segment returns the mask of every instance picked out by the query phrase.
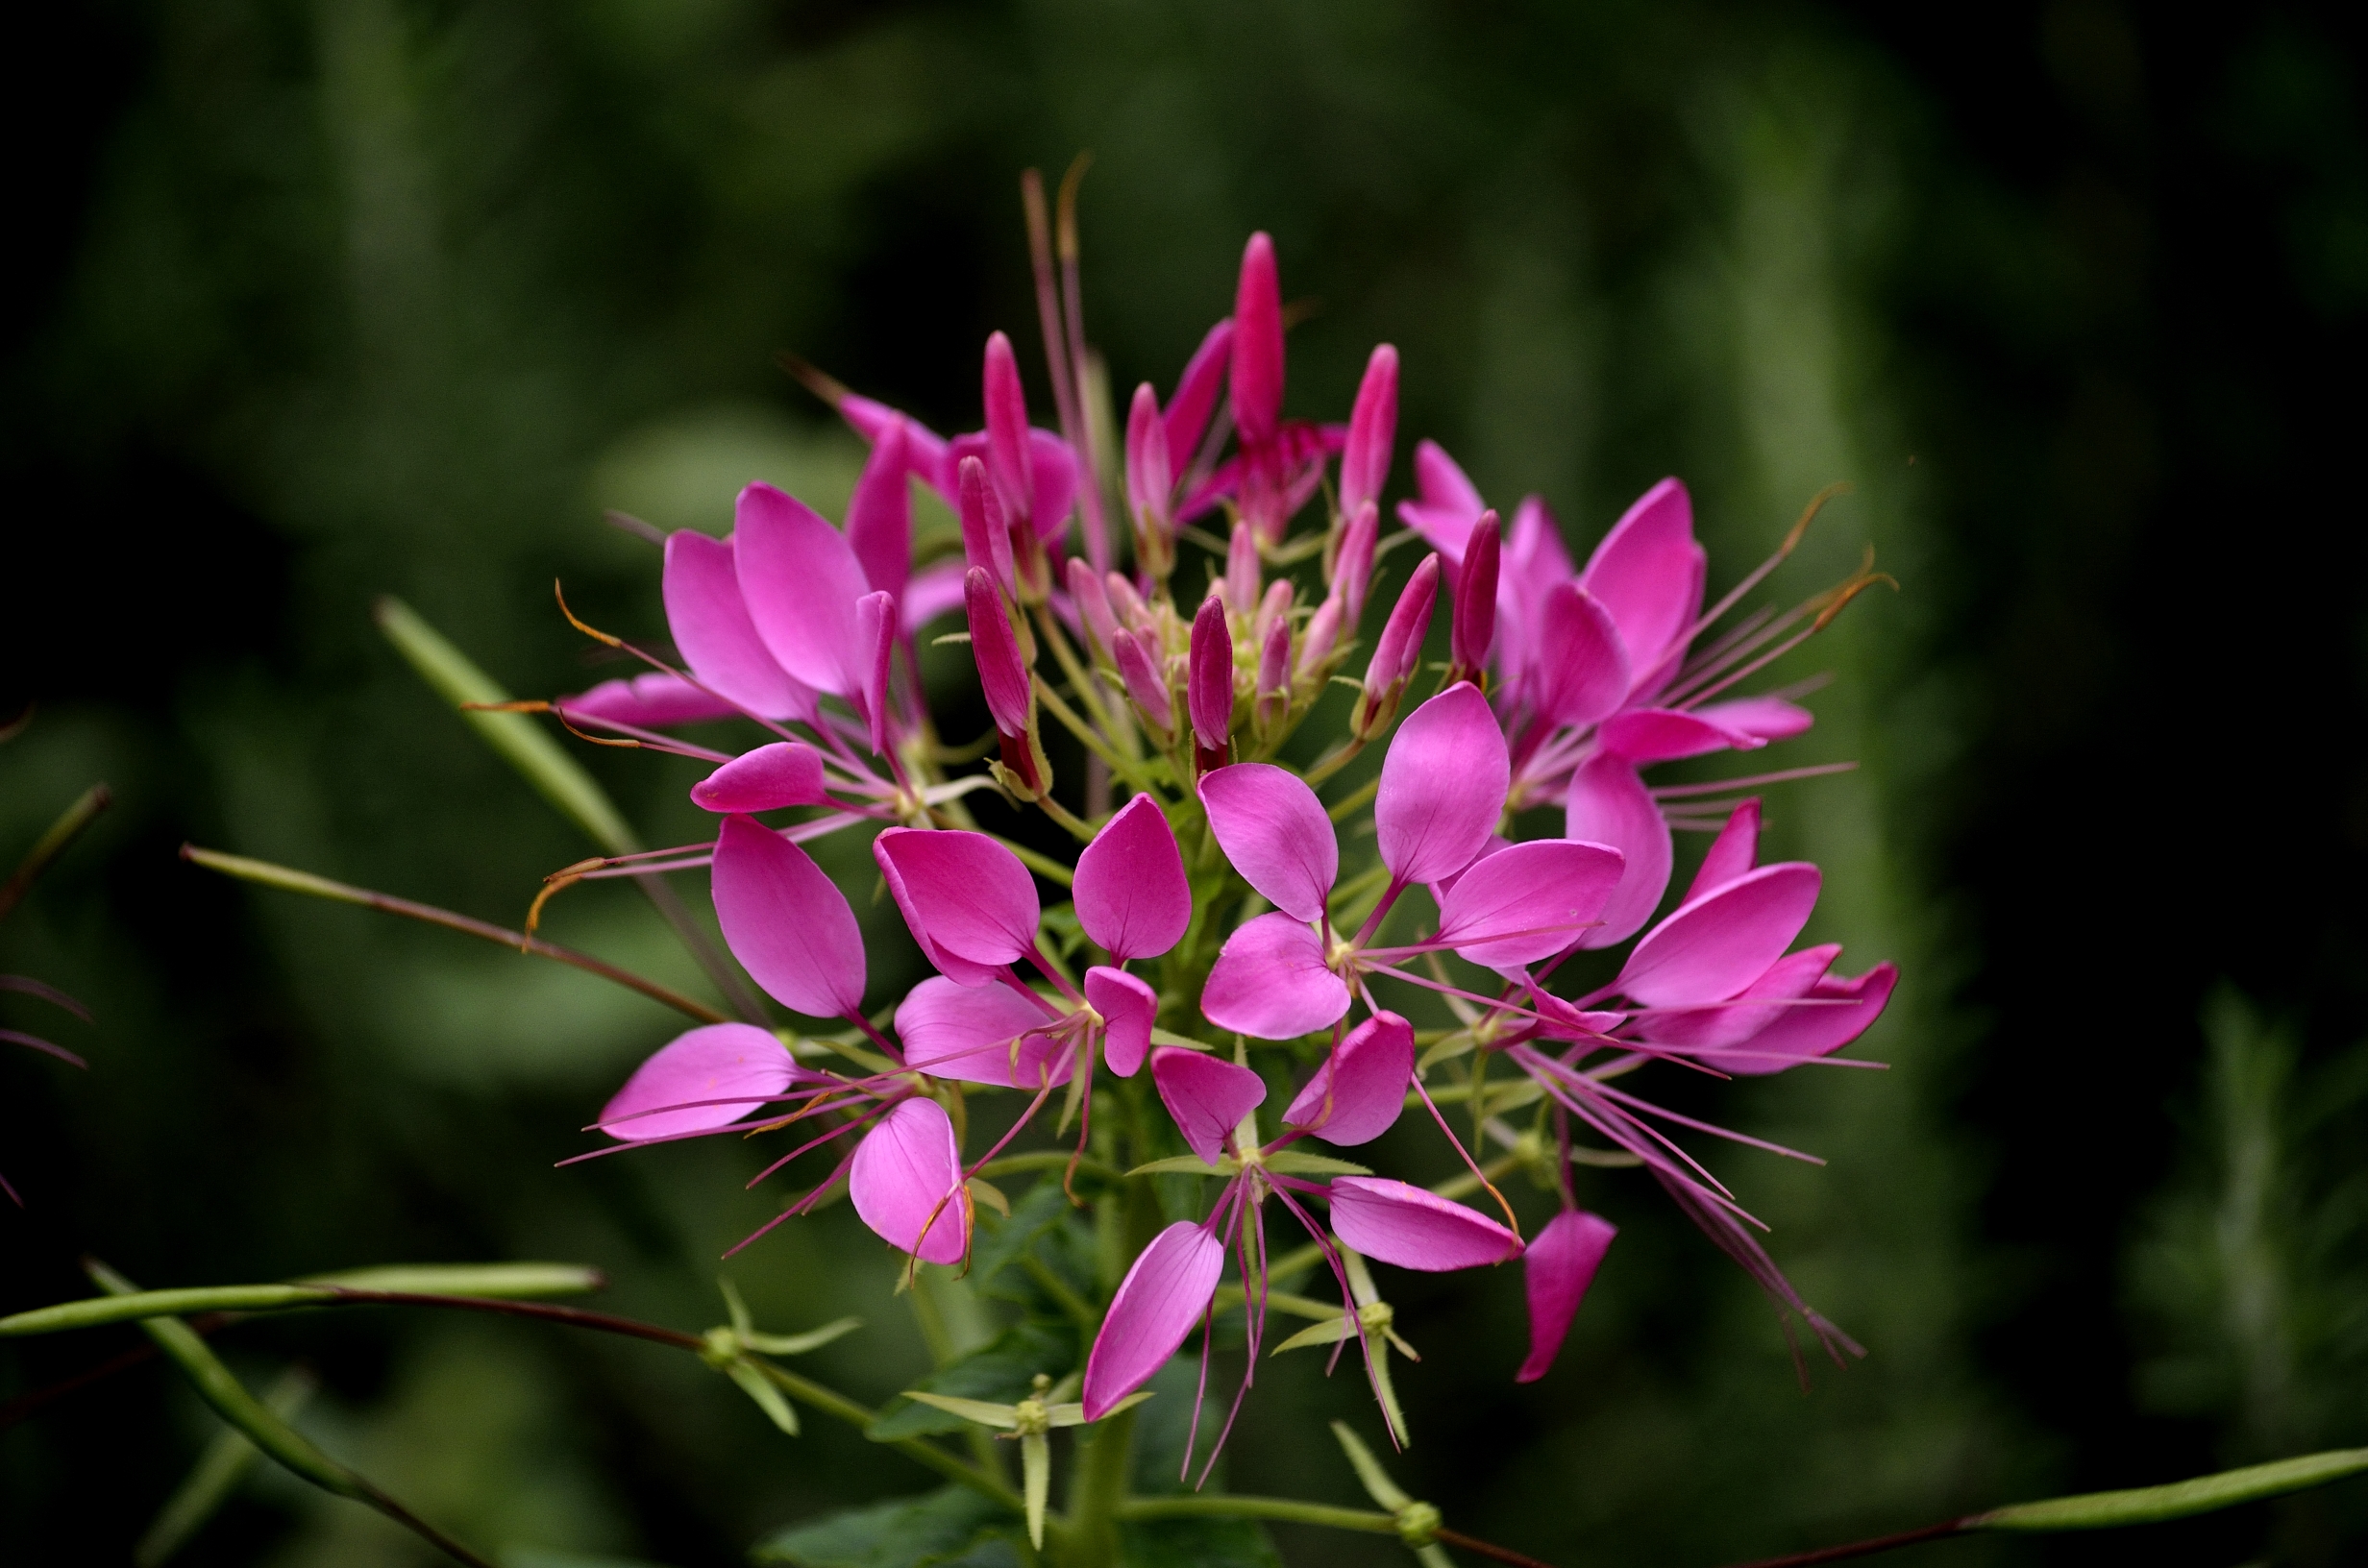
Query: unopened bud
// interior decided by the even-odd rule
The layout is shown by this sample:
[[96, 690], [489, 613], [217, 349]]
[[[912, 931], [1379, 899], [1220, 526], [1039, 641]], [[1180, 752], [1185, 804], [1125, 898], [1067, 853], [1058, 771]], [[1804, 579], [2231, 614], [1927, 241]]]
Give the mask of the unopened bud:
[[1493, 509], [1483, 512], [1468, 539], [1457, 577], [1451, 625], [1451, 680], [1479, 680], [1494, 638], [1500, 554], [1499, 516]]
[[973, 653], [989, 711], [999, 731], [1007, 735], [1024, 734], [1033, 725], [1034, 702], [1027, 666], [1019, 649], [1004, 600], [983, 570], [972, 566], [965, 575], [965, 601]]
[[1312, 616], [1303, 634], [1295, 674], [1298, 681], [1311, 683], [1320, 679], [1338, 639], [1345, 607], [1337, 594], [1326, 598]]
[[1125, 450], [1125, 470], [1130, 512], [1136, 530], [1138, 564], [1152, 579], [1164, 581], [1172, 572], [1174, 561], [1174, 526], [1171, 510], [1173, 476], [1167, 426], [1150, 384], [1145, 383], [1137, 388], [1129, 413]]
[[1394, 347], [1384, 343], [1373, 350], [1353, 405], [1341, 463], [1340, 504], [1342, 513], [1352, 518], [1368, 502], [1377, 503], [1385, 483], [1392, 457], [1397, 410], [1398, 356]]
[[1005, 593], [1016, 594], [1010, 538], [1003, 508], [983, 461], [974, 456], [966, 456], [958, 464], [957, 502], [966, 561], [971, 568], [985, 569]]
[[1239, 616], [1248, 618], [1256, 608], [1263, 579], [1256, 532], [1247, 521], [1236, 521], [1229, 540], [1222, 592], [1226, 606]]
[[1288, 710], [1289, 697], [1291, 626], [1287, 618], [1277, 618], [1270, 625], [1263, 640], [1257, 675], [1253, 721], [1262, 736], [1272, 730]]
[[1287, 578], [1277, 580], [1270, 585], [1259, 602], [1252, 625], [1252, 641], [1262, 647], [1272, 625], [1277, 622], [1288, 622], [1295, 598], [1293, 584]]
[[1351, 722], [1359, 740], [1371, 740], [1394, 718], [1406, 684], [1418, 664], [1421, 648], [1435, 605], [1440, 573], [1439, 557], [1434, 553], [1425, 557], [1413, 574], [1388, 618], [1369, 663]]
[[1360, 621], [1373, 567], [1379, 524], [1378, 504], [1369, 500], [1349, 515], [1335, 563], [1330, 587], [1344, 602], [1346, 624], [1353, 625]]
[[1122, 574], [1113, 571], [1104, 577], [1111, 603], [1118, 618], [1125, 625], [1138, 630], [1151, 629], [1155, 625], [1155, 619], [1132, 583]]
[[1234, 699], [1232, 641], [1222, 600], [1214, 594], [1203, 601], [1192, 626], [1188, 655], [1187, 702], [1201, 772], [1221, 765], [1226, 760]]
[[993, 478], [1007, 514], [1018, 524], [1028, 524], [1032, 508], [1033, 476], [1031, 445], [1024, 396], [1009, 338], [999, 330], [988, 338], [984, 359], [982, 390]]
[[1105, 658], [1114, 657], [1118, 627], [1102, 576], [1095, 573], [1083, 557], [1073, 556], [1067, 562], [1066, 573], [1070, 593], [1096, 651]]
[[1148, 727], [1163, 738], [1172, 732], [1175, 719], [1172, 697], [1154, 632], [1121, 630], [1113, 647], [1114, 659], [1124, 687]]

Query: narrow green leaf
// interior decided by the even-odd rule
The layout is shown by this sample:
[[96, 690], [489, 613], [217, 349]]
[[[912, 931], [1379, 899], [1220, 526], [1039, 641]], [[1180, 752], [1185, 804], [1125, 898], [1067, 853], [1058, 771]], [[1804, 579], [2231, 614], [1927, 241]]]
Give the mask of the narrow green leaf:
[[1378, 1506], [1394, 1514], [1414, 1500], [1399, 1488], [1381, 1466], [1370, 1451], [1344, 1422], [1336, 1420], [1330, 1423], [1331, 1430], [1369, 1494]]
[[136, 1291], [63, 1303], [0, 1318], [0, 1336], [35, 1335], [158, 1317], [177, 1317], [215, 1311], [258, 1311], [337, 1305], [340, 1290], [524, 1299], [580, 1294], [601, 1288], [605, 1280], [597, 1269], [552, 1262], [476, 1265], [396, 1265], [316, 1277], [301, 1282]]
[[1154, 1026], [1150, 1033], [1151, 1043], [1206, 1052], [1216, 1051], [1218, 1047], [1208, 1042]]
[[2157, 1486], [2070, 1496], [2001, 1507], [1965, 1519], [1965, 1529], [2035, 1532], [2114, 1528], [2168, 1521], [2311, 1488], [2368, 1471], [2368, 1448], [2319, 1453]]
[[777, 1429], [792, 1437], [800, 1435], [800, 1425], [794, 1409], [780, 1390], [756, 1368], [744, 1360], [728, 1363], [724, 1369], [727, 1375], [759, 1407]]
[[[541, 795], [609, 854], [629, 854], [639, 847], [636, 838], [604, 792], [534, 719], [523, 714], [462, 709], [462, 717]], [[469, 703], [497, 704], [510, 700], [509, 694], [400, 600], [385, 596], [376, 604], [376, 620], [387, 639], [436, 693], [457, 708]]]
[[[172, 1557], [221, 1507], [253, 1466], [259, 1453], [252, 1441], [236, 1428], [225, 1426], [216, 1433], [186, 1479], [166, 1503], [134, 1549], [135, 1568], [158, 1568]], [[290, 1367], [264, 1396], [264, 1407], [283, 1420], [292, 1420], [318, 1385], [301, 1367]]]
[[248, 1311], [327, 1304], [335, 1300], [335, 1291], [321, 1287], [282, 1284], [185, 1288], [139, 1292], [63, 1303], [0, 1318], [0, 1336], [36, 1335], [106, 1325], [155, 1317], [168, 1317], [216, 1311]]
[[742, 1341], [751, 1349], [767, 1355], [779, 1356], [803, 1355], [827, 1344], [862, 1327], [863, 1319], [850, 1316], [804, 1333], [794, 1335], [775, 1335], [747, 1331], [741, 1333]]
[[1289, 1350], [1336, 1343], [1355, 1336], [1356, 1331], [1345, 1316], [1342, 1315], [1314, 1325], [1294, 1335], [1274, 1347], [1270, 1354], [1277, 1355]]
[[1286, 1149], [1264, 1156], [1264, 1163], [1272, 1169], [1288, 1174], [1323, 1175], [1371, 1175], [1370, 1168], [1344, 1160], [1316, 1155], [1294, 1149]]
[[1227, 1176], [1235, 1173], [1225, 1167], [1234, 1164], [1229, 1160], [1218, 1165], [1211, 1165], [1196, 1155], [1189, 1154], [1159, 1159], [1136, 1166], [1124, 1173], [1130, 1178], [1144, 1175], [1172, 1173], [1205, 1176]]
[[1049, 1482], [1050, 1459], [1048, 1440], [1042, 1433], [1034, 1433], [1021, 1437], [1025, 1515], [1031, 1547], [1042, 1548]]
[[1017, 1411], [1013, 1406], [960, 1398], [916, 1389], [904, 1391], [902, 1397], [928, 1405], [977, 1424], [1000, 1430], [1009, 1430], [1017, 1426]]

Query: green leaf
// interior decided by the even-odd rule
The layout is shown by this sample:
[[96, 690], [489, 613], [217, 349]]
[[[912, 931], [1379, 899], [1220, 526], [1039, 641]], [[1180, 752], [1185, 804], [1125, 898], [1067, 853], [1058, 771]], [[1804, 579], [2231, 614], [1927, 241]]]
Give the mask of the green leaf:
[[509, 694], [401, 600], [388, 596], [378, 600], [375, 617], [382, 632], [419, 674], [440, 697], [461, 710], [461, 716], [539, 793], [608, 854], [626, 854], [640, 848], [634, 834], [599, 784], [533, 718], [518, 713], [478, 711], [462, 708], [467, 703], [497, 704], [509, 700]]
[[1270, 1354], [1277, 1355], [1289, 1350], [1337, 1342], [1356, 1336], [1356, 1330], [1343, 1314], [1316, 1324], [1295, 1334], [1273, 1347]]
[[2368, 1448], [2319, 1453], [2158, 1486], [2070, 1496], [2002, 1507], [1967, 1518], [1963, 1528], [2031, 1532], [2117, 1528], [2173, 1520], [2314, 1487], [2368, 1471]]
[[600, 1270], [582, 1265], [547, 1262], [505, 1262], [485, 1264], [428, 1264], [385, 1265], [308, 1277], [295, 1283], [390, 1293], [455, 1295], [513, 1300], [527, 1300], [591, 1293], [605, 1287], [605, 1279]]
[[920, 1389], [906, 1390], [904, 1397], [945, 1411], [973, 1423], [1000, 1430], [1009, 1430], [1017, 1426], [1017, 1411], [1013, 1405], [958, 1398]]
[[1370, 1168], [1350, 1162], [1289, 1149], [1264, 1156], [1265, 1163], [1272, 1169], [1287, 1174], [1319, 1175], [1371, 1175]]
[[1010, 1524], [1010, 1515], [995, 1503], [962, 1486], [950, 1486], [934, 1493], [840, 1512], [809, 1524], [787, 1528], [760, 1541], [751, 1551], [752, 1559], [759, 1564], [781, 1563], [800, 1568], [927, 1568], [931, 1564], [962, 1563], [968, 1568], [1017, 1568], [1017, 1550], [992, 1534], [995, 1526]]
[[1184, 1174], [1199, 1176], [1226, 1176], [1235, 1173], [1225, 1167], [1235, 1164], [1229, 1159], [1221, 1164], [1212, 1165], [1196, 1155], [1188, 1154], [1155, 1160], [1136, 1166], [1125, 1173], [1129, 1177], [1152, 1174]]
[[[1034, 1377], [1041, 1373], [1057, 1381], [1071, 1371], [1077, 1360], [1076, 1336], [1064, 1328], [1024, 1320], [921, 1382], [918, 1387], [937, 1395], [999, 1404], [1015, 1404], [1031, 1393]], [[886, 1405], [865, 1433], [875, 1441], [957, 1432], [967, 1425], [960, 1416], [900, 1397]]]
[[1171, 1046], [1205, 1052], [1214, 1052], [1219, 1048], [1208, 1042], [1157, 1027], [1153, 1027], [1150, 1037], [1153, 1044]]
[[1015, 1207], [1009, 1217], [978, 1215], [969, 1280], [974, 1286], [983, 1286], [1021, 1256], [1041, 1234], [1071, 1212], [1071, 1206], [1058, 1179], [1048, 1177], [1040, 1180]]
[[1122, 1555], [1128, 1568], [1282, 1568], [1282, 1560], [1267, 1529], [1254, 1519], [1175, 1518], [1122, 1522], [1120, 1531]]

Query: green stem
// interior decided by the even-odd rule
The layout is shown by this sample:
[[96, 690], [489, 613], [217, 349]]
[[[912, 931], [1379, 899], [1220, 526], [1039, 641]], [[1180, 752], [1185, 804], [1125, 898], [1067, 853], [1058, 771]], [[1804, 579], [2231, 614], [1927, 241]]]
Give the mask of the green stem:
[[1125, 1508], [1136, 1410], [1129, 1409], [1097, 1422], [1078, 1460], [1063, 1534], [1063, 1558], [1068, 1568], [1112, 1568], [1119, 1560], [1118, 1522]]
[[1380, 780], [1377, 773], [1374, 777], [1328, 809], [1328, 815], [1335, 823], [1341, 821], [1376, 796]]
[[107, 784], [94, 784], [65, 809], [37, 841], [5, 884], [0, 884], [0, 918], [4, 918], [13, 909], [50, 863], [69, 845], [111, 801], [111, 794]]
[[1080, 1296], [1031, 1250], [1022, 1253], [1019, 1260], [1024, 1271], [1067, 1312], [1077, 1322], [1089, 1342], [1101, 1327], [1101, 1313]]
[[1396, 1520], [1388, 1513], [1271, 1497], [1202, 1494], [1129, 1500], [1120, 1505], [1116, 1514], [1123, 1521], [1178, 1518], [1249, 1518], [1293, 1523], [1392, 1536], [1399, 1532]]
[[1098, 733], [1077, 715], [1039, 673], [1033, 677], [1038, 697], [1062, 723], [1089, 749], [1110, 766], [1114, 773], [1139, 792], [1156, 796], [1156, 785], [1134, 762], [1122, 756]]
[[[982, 1178], [1045, 1170], [1067, 1169], [1072, 1157], [1069, 1151], [1054, 1149], [1031, 1151], [997, 1159], [979, 1169], [977, 1173]], [[1114, 1184], [1124, 1180], [1124, 1172], [1089, 1155], [1078, 1161], [1077, 1170]]]
[[[918, 1438], [897, 1439], [886, 1444], [928, 1468], [1019, 1513], [1024, 1509], [1022, 1498], [1008, 1486], [961, 1458]], [[848, 1397], [762, 1358], [752, 1356], [748, 1359], [773, 1383], [801, 1403], [861, 1429], [869, 1427], [876, 1418], [876, 1412]]]
[[1025, 865], [1039, 874], [1064, 888], [1073, 886], [1073, 869], [1004, 836], [998, 834], [988, 834], [994, 840], [1007, 848]]
[[633, 991], [708, 1024], [730, 1021], [728, 1016], [657, 983], [580, 952], [446, 910], [357, 887], [271, 863], [184, 845], [180, 854], [185, 860], [242, 880], [317, 897], [374, 909], [467, 934], [530, 955], [567, 964]]

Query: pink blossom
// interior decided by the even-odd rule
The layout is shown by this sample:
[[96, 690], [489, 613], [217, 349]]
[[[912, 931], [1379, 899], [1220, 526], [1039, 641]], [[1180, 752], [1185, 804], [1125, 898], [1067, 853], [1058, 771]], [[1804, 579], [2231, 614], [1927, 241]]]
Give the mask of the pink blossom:
[[1531, 1331], [1531, 1348], [1516, 1376], [1517, 1383], [1532, 1383], [1543, 1377], [1555, 1360], [1580, 1304], [1616, 1233], [1616, 1228], [1597, 1215], [1580, 1210], [1559, 1213], [1529, 1243], [1523, 1261]]

